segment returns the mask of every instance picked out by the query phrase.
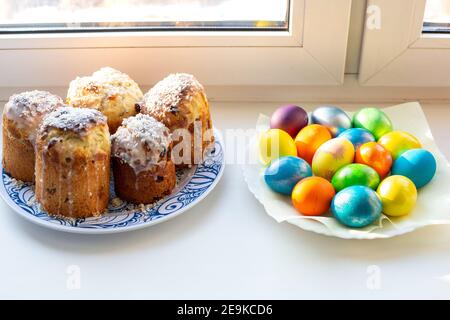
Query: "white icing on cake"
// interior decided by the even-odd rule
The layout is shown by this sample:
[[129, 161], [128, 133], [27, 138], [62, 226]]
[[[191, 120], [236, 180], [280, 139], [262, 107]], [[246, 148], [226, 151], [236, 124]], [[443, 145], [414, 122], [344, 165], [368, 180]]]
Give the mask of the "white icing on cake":
[[44, 131], [50, 128], [54, 128], [59, 129], [65, 131], [72, 131], [77, 133], [81, 133], [86, 131], [90, 128], [96, 125], [101, 124], [106, 124], [106, 117], [100, 112], [94, 109], [81, 108], [65, 107], [52, 112], [45, 116], [42, 122], [42, 125], [40, 129]]
[[171, 141], [171, 137], [168, 128], [150, 116], [143, 114], [138, 114], [137, 116], [131, 117], [124, 120], [121, 127], [117, 131], [111, 138], [112, 142], [112, 155], [127, 164], [134, 169], [136, 173], [148, 170], [153, 166], [159, 163], [167, 160]]
[[186, 99], [191, 99], [194, 94], [205, 89], [203, 87], [193, 75], [182, 73], [178, 73], [176, 74], [171, 74], [156, 84], [148, 93], [144, 95], [143, 111], [148, 110], [152, 110], [152, 113], [159, 109], [162, 113], [167, 112], [175, 111], [179, 103]]
[[5, 106], [4, 111], [4, 116], [15, 123], [19, 129], [23, 129], [27, 131], [29, 141], [35, 142], [36, 131], [44, 115], [64, 106], [64, 102], [62, 98], [45, 91], [30, 91], [14, 95], [11, 97]]

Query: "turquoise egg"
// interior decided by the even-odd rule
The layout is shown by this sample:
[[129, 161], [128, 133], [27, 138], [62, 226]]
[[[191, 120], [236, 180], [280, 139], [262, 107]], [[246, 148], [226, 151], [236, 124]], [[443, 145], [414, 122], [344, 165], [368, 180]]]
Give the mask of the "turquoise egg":
[[348, 140], [354, 145], [355, 149], [355, 150], [360, 146], [365, 143], [370, 142], [374, 142], [375, 140], [374, 135], [373, 137], [372, 133], [365, 129], [359, 128], [352, 128], [344, 131], [340, 134], [339, 133], [338, 137], [347, 139]]
[[293, 189], [298, 182], [304, 178], [312, 176], [312, 171], [310, 165], [304, 160], [300, 158], [292, 156], [286, 156], [273, 160], [264, 173], [264, 179], [266, 183], [273, 191], [287, 195], [291, 195]]
[[435, 158], [432, 153], [424, 149], [411, 149], [401, 154], [395, 161], [392, 168], [392, 175], [400, 175], [404, 176], [408, 178], [415, 184], [416, 188], [420, 188], [424, 186], [430, 182], [435, 175], [436, 171], [436, 162]]
[[380, 218], [382, 210], [382, 204], [380, 199], [374, 190], [364, 186], [352, 186], [347, 188], [346, 188], [336, 194], [331, 203], [331, 210], [333, 214], [340, 223], [348, 227], [357, 228], [363, 228], [375, 222]]

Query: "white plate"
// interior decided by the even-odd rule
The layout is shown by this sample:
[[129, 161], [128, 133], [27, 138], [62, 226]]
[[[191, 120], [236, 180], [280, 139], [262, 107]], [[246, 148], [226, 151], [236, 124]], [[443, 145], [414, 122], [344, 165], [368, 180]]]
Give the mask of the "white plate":
[[[265, 183], [262, 175], [264, 168], [258, 164], [248, 164], [243, 167], [244, 176], [250, 190], [263, 205], [267, 213], [278, 222], [288, 222], [306, 230], [329, 236], [333, 236], [346, 239], [366, 239], [387, 238], [407, 233], [428, 225], [450, 224], [450, 165], [436, 145], [424, 114], [419, 103], [414, 102], [383, 109], [392, 121], [395, 129], [409, 132], [416, 136], [421, 142], [424, 148], [430, 151], [435, 155], [437, 162], [437, 172], [433, 180], [426, 186], [420, 189], [418, 193], [418, 199], [415, 209], [407, 216], [400, 218], [387, 218], [384, 214], [377, 224], [361, 229], [352, 229], [339, 224], [330, 214], [322, 217], [309, 217], [300, 215], [291, 204], [290, 198], [278, 194], [270, 190]], [[258, 154], [256, 135], [248, 147], [251, 154]], [[261, 115], [259, 123], [259, 130], [268, 128], [267, 117]]]
[[[2, 180], [0, 187], [0, 194], [6, 203], [19, 215], [36, 224], [55, 230], [74, 233], [93, 234], [119, 233], [148, 227], [168, 220], [175, 217], [196, 205], [208, 195], [218, 183], [224, 171], [224, 150], [221, 134], [215, 129], [215, 147], [206, 157], [203, 163], [186, 170], [177, 172], [177, 185], [173, 193], [151, 206], [136, 206], [120, 200], [110, 201], [107, 213], [99, 217], [76, 219], [69, 219], [51, 216], [41, 210], [35, 199], [34, 188], [32, 184], [15, 180], [5, 173], [1, 164]], [[113, 186], [111, 182], [111, 199], [115, 198]]]

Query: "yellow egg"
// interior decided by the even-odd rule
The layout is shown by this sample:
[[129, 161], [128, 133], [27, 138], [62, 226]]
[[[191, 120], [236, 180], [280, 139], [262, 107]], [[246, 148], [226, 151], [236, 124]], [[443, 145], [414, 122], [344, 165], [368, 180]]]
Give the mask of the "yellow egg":
[[406, 132], [402, 131], [392, 131], [382, 136], [377, 142], [385, 148], [385, 149], [389, 151], [395, 161], [402, 153], [408, 150], [413, 149], [421, 148], [421, 144], [417, 138], [410, 134]]
[[353, 162], [355, 150], [353, 144], [348, 140], [344, 138], [335, 138], [327, 141], [318, 148], [312, 160], [312, 169], [315, 176], [319, 176], [331, 181], [333, 176], [340, 168]]
[[292, 137], [286, 132], [280, 129], [271, 129], [261, 134], [260, 139], [259, 148], [260, 146], [260, 161], [265, 165], [269, 165], [271, 161], [283, 156], [297, 156], [297, 151], [295, 143]]
[[417, 191], [413, 182], [404, 176], [394, 175], [395, 176], [390, 176], [381, 182], [377, 190], [377, 192], [382, 202], [383, 211], [386, 215], [393, 216], [401, 216], [406, 215], [412, 211], [416, 203], [417, 197]]

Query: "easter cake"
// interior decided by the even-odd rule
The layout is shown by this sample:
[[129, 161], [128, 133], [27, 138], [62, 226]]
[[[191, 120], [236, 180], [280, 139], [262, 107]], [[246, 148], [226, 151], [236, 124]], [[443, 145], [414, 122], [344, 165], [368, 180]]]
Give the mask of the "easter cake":
[[70, 83], [67, 95], [67, 102], [70, 106], [82, 108], [92, 108], [101, 112], [107, 117], [108, 125], [111, 134], [113, 134], [121, 124], [123, 120], [136, 114], [136, 104], [142, 100], [143, 94], [137, 83], [126, 74], [109, 67], [105, 67], [95, 72], [90, 76], [82, 77], [78, 77]]
[[43, 117], [49, 113], [64, 105], [63, 100], [59, 97], [48, 92], [42, 91], [32, 91], [13, 95], [6, 104], [3, 111], [3, 160], [2, 158], [3, 167], [11, 176], [17, 179], [28, 182], [34, 181], [35, 159], [35, 152], [36, 134]]
[[121, 126], [111, 138], [112, 144], [113, 174], [114, 174], [115, 190], [117, 194], [120, 198], [136, 204], [149, 204], [171, 193], [176, 183], [175, 167], [171, 157], [172, 140], [168, 128], [163, 124], [157, 121], [153, 118], [144, 114], [137, 114], [139, 115], [124, 120]]
[[[161, 81], [144, 97], [138, 85], [128, 75], [107, 66], [87, 77], [79, 77], [70, 83], [67, 98], [68, 105], [59, 97], [44, 91], [26, 92], [12, 96], [3, 111], [3, 167], [7, 175], [15, 179], [13, 183], [34, 186], [32, 202], [41, 210], [58, 218], [86, 218], [99, 216], [109, 210], [108, 206], [116, 207], [118, 202], [125, 203], [127, 209], [146, 207], [171, 194], [176, 186], [177, 179], [194, 174], [192, 170], [184, 170], [185, 166], [201, 163], [204, 153], [214, 141], [212, 133], [212, 122], [207, 98], [203, 87], [194, 76], [186, 74], [174, 74]], [[188, 137], [188, 161], [180, 164], [178, 173], [174, 162], [179, 159], [173, 156], [173, 138], [178, 130]], [[199, 154], [193, 154], [195, 148]], [[113, 177], [110, 170], [111, 162]]]
[[44, 210], [53, 215], [75, 218], [87, 217], [100, 215], [106, 209], [109, 198], [110, 164], [110, 137], [106, 117], [97, 110], [81, 108], [66, 107], [57, 109], [45, 116], [38, 131], [36, 142], [36, 198]]
[[145, 94], [143, 101], [139, 105], [140, 112], [151, 116], [162, 123], [169, 129], [172, 134], [174, 143], [173, 154], [175, 164], [179, 167], [184, 167], [203, 162], [204, 154], [214, 142], [214, 136], [212, 130], [212, 122], [210, 113], [208, 100], [204, 88], [200, 83], [193, 75], [182, 73], [177, 73], [168, 76], [159, 82]]

